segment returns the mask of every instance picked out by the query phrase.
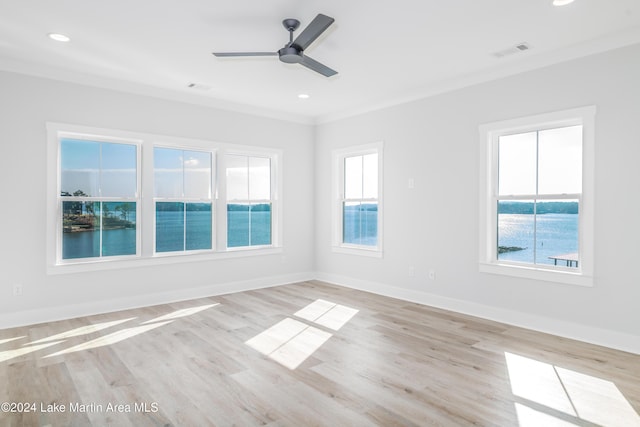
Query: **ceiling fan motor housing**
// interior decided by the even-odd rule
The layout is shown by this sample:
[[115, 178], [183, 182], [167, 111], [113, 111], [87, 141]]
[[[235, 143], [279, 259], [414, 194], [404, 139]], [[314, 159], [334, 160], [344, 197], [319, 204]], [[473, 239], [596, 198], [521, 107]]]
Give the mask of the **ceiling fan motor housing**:
[[286, 46], [279, 50], [278, 49], [279, 58], [282, 62], [289, 63], [300, 63], [302, 60], [302, 51], [295, 46]]

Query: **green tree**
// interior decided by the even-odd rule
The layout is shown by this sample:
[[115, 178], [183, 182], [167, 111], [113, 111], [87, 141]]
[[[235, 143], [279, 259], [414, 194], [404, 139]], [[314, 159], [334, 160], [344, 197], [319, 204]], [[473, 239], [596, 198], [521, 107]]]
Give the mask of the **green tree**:
[[115, 210], [119, 212], [123, 220], [128, 221], [129, 214], [132, 210], [133, 205], [129, 202], [125, 202], [117, 206]]

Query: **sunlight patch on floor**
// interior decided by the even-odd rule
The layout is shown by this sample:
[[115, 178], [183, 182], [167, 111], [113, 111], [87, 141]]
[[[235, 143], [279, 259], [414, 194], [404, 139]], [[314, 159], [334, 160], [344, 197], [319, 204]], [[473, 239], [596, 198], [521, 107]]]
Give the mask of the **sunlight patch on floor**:
[[307, 320], [312, 321], [312, 322], [319, 318], [337, 305], [334, 303], [320, 299], [318, 299], [313, 302], [309, 304], [295, 313], [294, 312], [294, 316]]
[[575, 407], [578, 417], [600, 425], [640, 426], [640, 417], [616, 385], [612, 382], [578, 372], [558, 367], [557, 371], [562, 382]]
[[336, 331], [346, 324], [351, 318], [357, 314], [359, 310], [320, 299], [319, 299], [305, 307], [294, 314], [297, 317], [307, 320]]
[[68, 338], [80, 336], [100, 331], [116, 325], [117, 325], [136, 319], [135, 317], [125, 319], [89, 325], [81, 327], [65, 332], [48, 337], [37, 340], [25, 345], [39, 344], [39, 343]]
[[156, 318], [142, 323], [140, 324], [147, 324], [166, 320], [170, 320], [190, 316], [215, 306], [219, 305], [219, 303], [214, 303], [216, 304], [212, 304], [195, 307], [177, 310], [173, 312]]
[[[541, 425], [583, 425], [585, 422], [609, 426], [640, 426], [640, 417], [615, 384], [606, 380], [525, 357], [506, 352], [505, 355], [512, 392], [517, 400], [515, 404], [520, 426]], [[548, 418], [555, 420], [553, 424], [546, 422], [540, 424], [541, 420]]]
[[0, 362], [4, 362], [8, 360], [46, 348], [64, 342], [64, 341], [59, 341], [36, 345], [28, 347], [22, 347], [17, 349], [0, 352]]
[[545, 412], [536, 410], [523, 404], [515, 403], [516, 412], [519, 423], [519, 427], [574, 427], [580, 425], [546, 413]]
[[[291, 318], [286, 318], [244, 343], [291, 370], [295, 369], [333, 336], [331, 333]], [[318, 299], [295, 313], [295, 316], [327, 328], [337, 331], [349, 321], [359, 310], [320, 299]]]
[[333, 335], [299, 321], [290, 318], [286, 318], [246, 342], [247, 345], [276, 361], [289, 369], [295, 369]]
[[124, 329], [84, 343], [60, 351], [44, 357], [46, 358], [53, 357], [70, 353], [111, 345], [127, 339], [173, 322], [173, 320]]
[[1, 339], [0, 341], [0, 345], [13, 341], [18, 340], [24, 338], [26, 338], [26, 336], [19, 336], [21, 337], [17, 337], [5, 339]]

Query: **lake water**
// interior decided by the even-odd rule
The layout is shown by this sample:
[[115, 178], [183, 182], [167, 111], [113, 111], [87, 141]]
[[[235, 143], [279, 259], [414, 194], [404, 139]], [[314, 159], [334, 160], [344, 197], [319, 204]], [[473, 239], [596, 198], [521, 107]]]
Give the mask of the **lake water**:
[[[498, 214], [498, 246], [513, 247], [520, 247], [525, 249], [519, 251], [507, 252], [498, 255], [499, 260], [506, 260], [539, 264], [555, 264], [553, 260], [548, 257], [571, 253], [577, 253], [579, 248], [578, 233], [578, 214], [543, 214], [534, 216], [529, 214]], [[566, 265], [566, 262], [558, 261], [558, 265]], [[534, 217], [536, 220], [534, 233]]]
[[357, 206], [352, 208], [346, 208], [343, 212], [343, 243], [372, 246], [377, 246], [378, 228], [378, 215], [377, 208], [369, 207], [369, 209], [359, 209]]
[[[534, 234], [534, 216], [526, 214], [500, 214], [498, 221], [498, 246], [525, 248], [523, 250], [499, 254], [498, 259], [530, 263], [547, 264], [555, 263], [549, 257], [578, 251], [578, 214], [551, 214], [537, 215], [536, 230]], [[252, 245], [271, 245], [271, 211], [228, 211], [228, 247], [238, 247]], [[377, 210], [348, 210], [344, 211], [344, 242], [349, 243], [375, 246], [377, 242]], [[96, 230], [63, 234], [63, 258], [67, 259], [99, 256], [100, 235]], [[184, 247], [182, 214], [174, 212], [159, 212], [157, 218], [158, 225], [163, 232], [157, 243], [157, 252], [180, 250]], [[205, 249], [211, 247], [211, 237], [210, 212], [193, 211], [187, 214], [187, 233], [186, 244], [189, 249]], [[103, 231], [103, 256], [136, 254], [136, 229], [116, 229]]]
[[[210, 249], [212, 245], [211, 220], [211, 212], [205, 211], [197, 211], [187, 212], [186, 219], [186, 241], [184, 237], [185, 226], [182, 212], [168, 211], [157, 212], [156, 221], [160, 231], [156, 239], [156, 252], [182, 251], [185, 246], [189, 250]], [[228, 247], [237, 247], [255, 245], [271, 245], [271, 211], [228, 211]], [[72, 259], [94, 257], [100, 257], [100, 231], [81, 231], [79, 232], [63, 233], [63, 259]], [[132, 255], [136, 253], [136, 228], [104, 230], [102, 246], [103, 256]], [[249, 222], [252, 226], [249, 232]]]

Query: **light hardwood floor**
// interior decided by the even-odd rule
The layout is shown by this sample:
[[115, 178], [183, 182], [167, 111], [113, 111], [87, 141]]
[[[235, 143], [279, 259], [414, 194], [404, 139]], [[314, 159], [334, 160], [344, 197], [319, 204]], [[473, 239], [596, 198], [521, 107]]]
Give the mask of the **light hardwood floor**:
[[499, 426], [601, 425], [640, 426], [640, 356], [324, 283], [307, 282], [290, 285], [0, 331], [0, 402], [9, 402], [17, 412], [0, 412], [0, 426], [255, 426], [428, 426], [494, 425]]

